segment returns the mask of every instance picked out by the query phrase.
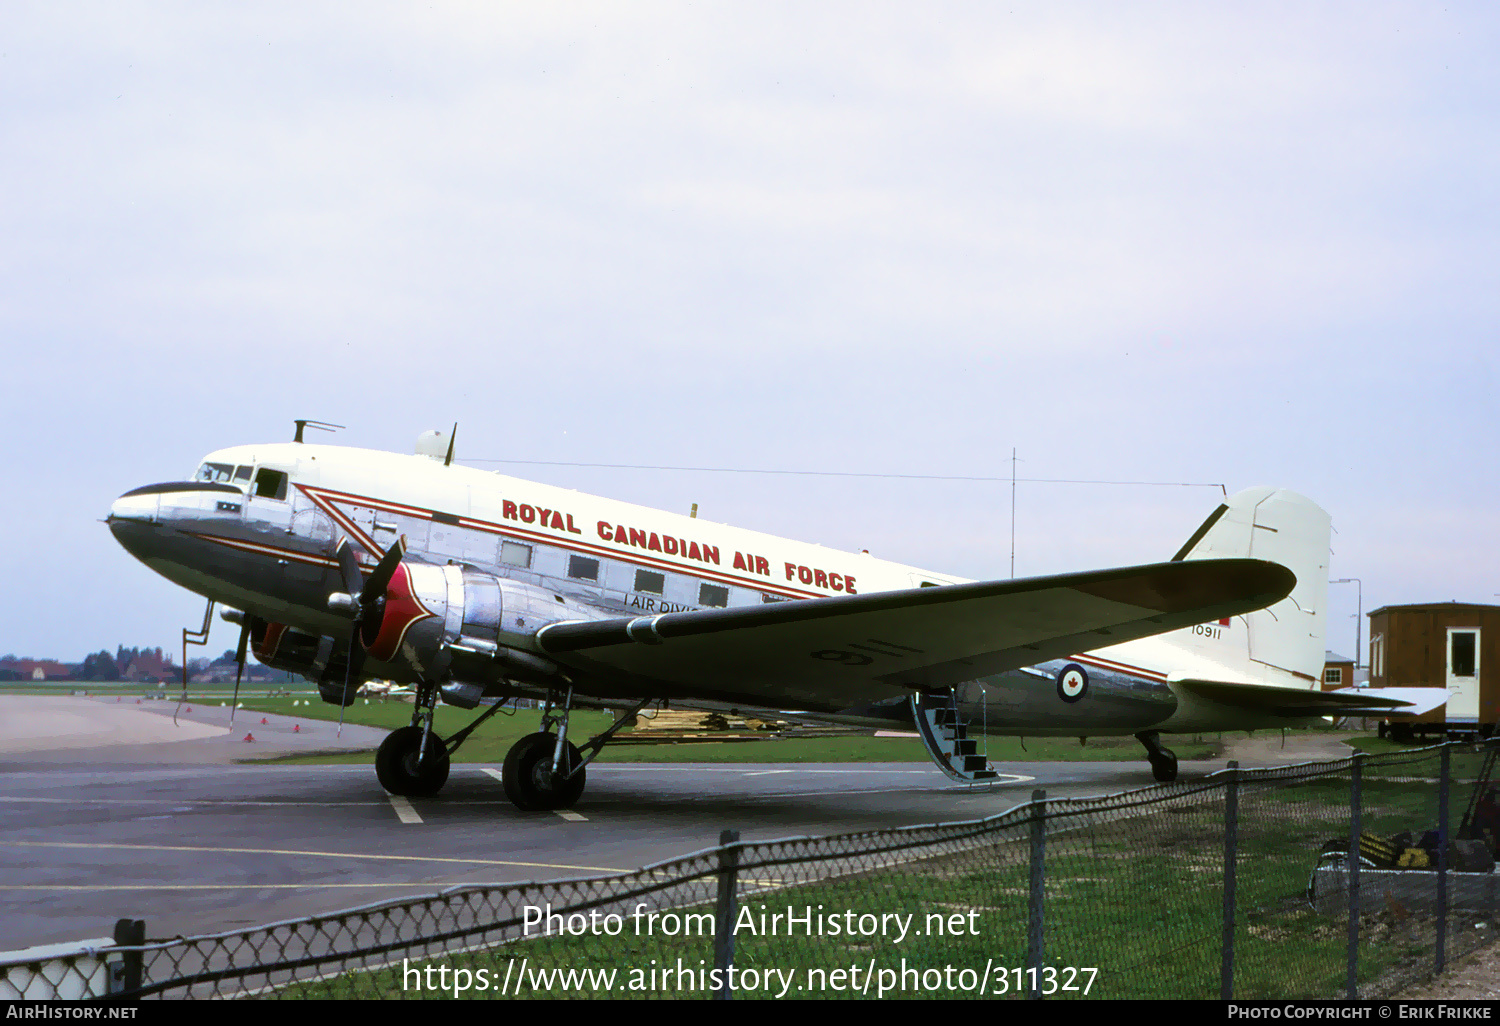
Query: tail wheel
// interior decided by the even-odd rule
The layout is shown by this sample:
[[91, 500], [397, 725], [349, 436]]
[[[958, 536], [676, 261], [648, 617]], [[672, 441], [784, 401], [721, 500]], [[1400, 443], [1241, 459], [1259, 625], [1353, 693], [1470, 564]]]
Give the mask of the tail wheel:
[[[584, 790], [586, 771], [581, 765], [583, 756], [574, 745], [564, 741], [563, 774], [554, 773], [553, 769], [557, 740], [556, 735], [540, 732], [521, 738], [510, 750], [503, 765], [502, 782], [506, 795], [519, 810], [526, 811], [541, 811], [569, 808], [576, 802]], [[566, 772], [575, 765], [580, 768], [569, 777]]]
[[393, 731], [379, 747], [375, 760], [377, 776], [382, 786], [390, 793], [407, 797], [429, 797], [437, 793], [446, 782], [450, 769], [450, 759], [442, 741], [434, 735], [429, 737], [427, 755], [419, 766], [418, 761], [423, 731], [420, 727], [408, 726]]

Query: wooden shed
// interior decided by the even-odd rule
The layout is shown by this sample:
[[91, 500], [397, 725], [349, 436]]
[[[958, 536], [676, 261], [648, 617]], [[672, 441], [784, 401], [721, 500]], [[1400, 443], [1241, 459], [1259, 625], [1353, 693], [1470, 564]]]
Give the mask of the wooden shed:
[[1330, 650], [1325, 650], [1325, 661], [1321, 689], [1328, 691], [1357, 686], [1354, 660]]
[[[1430, 733], [1447, 730], [1478, 731], [1487, 737], [1500, 719], [1500, 606], [1452, 602], [1382, 607], [1370, 613], [1369, 683], [1370, 687], [1434, 687], [1447, 689], [1448, 702], [1428, 713], [1413, 717], [1391, 716], [1391, 723]], [[1398, 729], [1397, 735], [1411, 732]]]

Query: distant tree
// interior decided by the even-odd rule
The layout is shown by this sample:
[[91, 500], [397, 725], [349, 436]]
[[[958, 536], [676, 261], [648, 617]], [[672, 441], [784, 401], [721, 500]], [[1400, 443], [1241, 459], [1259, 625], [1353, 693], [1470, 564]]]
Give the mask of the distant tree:
[[119, 679], [119, 668], [114, 658], [105, 649], [100, 652], [87, 656], [80, 668], [78, 675], [80, 679], [92, 681], [107, 681]]

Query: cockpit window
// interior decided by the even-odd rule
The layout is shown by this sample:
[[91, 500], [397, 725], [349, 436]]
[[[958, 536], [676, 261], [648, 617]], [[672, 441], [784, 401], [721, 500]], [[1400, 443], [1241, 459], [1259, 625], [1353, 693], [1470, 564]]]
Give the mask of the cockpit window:
[[256, 472], [255, 477], [254, 496], [284, 500], [287, 494], [288, 474], [284, 472], [262, 467]]
[[251, 466], [239, 466], [235, 468], [234, 477], [234, 481], [237, 483], [250, 481], [252, 470]]
[[195, 481], [214, 483], [224, 483], [229, 481], [235, 470], [234, 465], [206, 462], [199, 467], [195, 477]]

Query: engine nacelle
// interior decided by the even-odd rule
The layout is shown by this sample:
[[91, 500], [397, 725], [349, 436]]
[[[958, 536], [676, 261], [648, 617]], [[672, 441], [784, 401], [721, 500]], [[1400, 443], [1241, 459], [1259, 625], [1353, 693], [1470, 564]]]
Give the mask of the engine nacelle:
[[541, 627], [560, 620], [600, 619], [607, 614], [547, 590], [456, 565], [438, 566], [404, 561], [398, 566], [388, 585], [379, 619], [369, 621], [362, 640], [370, 657], [429, 681], [449, 675], [465, 681], [484, 682], [505, 679], [543, 683], [556, 679], [560, 669], [548, 659], [531, 651], [530, 640]]
[[342, 646], [336, 644], [332, 637], [312, 635], [289, 626], [252, 617], [250, 638], [252, 651], [258, 661], [273, 668], [301, 675], [322, 685], [325, 681], [336, 680], [342, 683], [345, 673], [346, 657]]

